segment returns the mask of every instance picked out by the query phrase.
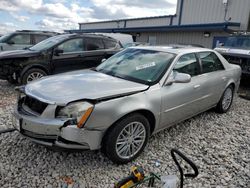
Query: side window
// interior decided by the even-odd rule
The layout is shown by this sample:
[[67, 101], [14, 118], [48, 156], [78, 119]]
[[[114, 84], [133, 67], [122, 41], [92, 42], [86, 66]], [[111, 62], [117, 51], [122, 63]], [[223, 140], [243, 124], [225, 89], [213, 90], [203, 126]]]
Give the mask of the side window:
[[201, 52], [200, 51], [199, 56], [201, 60], [202, 65], [203, 73], [207, 73], [220, 70], [224, 70], [224, 68], [220, 60], [215, 53], [211, 52]]
[[18, 35], [14, 35], [10, 40], [9, 38], [9, 42], [13, 42], [15, 44], [31, 44], [30, 37], [30, 35], [28, 34], [16, 34]]
[[105, 44], [105, 48], [107, 49], [111, 48], [115, 48], [117, 44], [117, 42], [112, 40], [104, 40]]
[[88, 51], [99, 50], [104, 49], [104, 44], [102, 40], [103, 39], [95, 38], [86, 38], [86, 43], [85, 41], [86, 45], [86, 51]]
[[76, 52], [83, 51], [83, 40], [80, 38], [76, 38], [78, 39], [72, 39], [65, 42], [61, 44], [56, 48], [64, 51], [62, 52], [65, 53]]
[[195, 55], [196, 54], [190, 53], [192, 54], [186, 54], [180, 57], [175, 66], [173, 70], [174, 71], [176, 71], [180, 73], [184, 73], [188, 74], [192, 76], [195, 76], [200, 74], [200, 66]]
[[36, 44], [50, 37], [51, 36], [43, 35], [34, 35], [34, 43]]

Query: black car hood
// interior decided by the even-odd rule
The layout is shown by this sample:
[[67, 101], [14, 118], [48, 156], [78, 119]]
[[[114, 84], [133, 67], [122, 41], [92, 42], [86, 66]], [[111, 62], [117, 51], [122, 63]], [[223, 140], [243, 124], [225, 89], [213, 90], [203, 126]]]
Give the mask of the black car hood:
[[23, 50], [15, 50], [13, 51], [8, 51], [0, 52], [0, 59], [18, 58], [27, 57], [31, 57], [39, 55], [40, 53], [39, 51]]

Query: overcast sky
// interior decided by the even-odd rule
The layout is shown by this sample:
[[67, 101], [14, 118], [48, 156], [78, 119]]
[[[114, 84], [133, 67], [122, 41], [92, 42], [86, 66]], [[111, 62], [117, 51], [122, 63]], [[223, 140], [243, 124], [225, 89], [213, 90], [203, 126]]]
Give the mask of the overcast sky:
[[27, 29], [37, 29], [59, 31], [67, 29], [78, 29], [78, 22], [84, 22], [105, 20], [138, 17], [143, 17], [176, 14], [176, 6], [177, 0], [105, 0], [0, 0], [0, 35], [14, 30]]

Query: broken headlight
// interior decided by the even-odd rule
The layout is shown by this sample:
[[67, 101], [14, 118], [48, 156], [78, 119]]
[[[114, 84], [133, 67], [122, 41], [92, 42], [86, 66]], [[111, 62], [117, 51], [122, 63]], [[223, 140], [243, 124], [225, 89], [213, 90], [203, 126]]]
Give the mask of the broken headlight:
[[94, 106], [91, 104], [87, 102], [74, 102], [76, 103], [71, 103], [68, 105], [59, 110], [57, 117], [72, 118], [74, 118], [77, 122], [77, 126], [78, 128], [82, 128], [91, 114], [93, 110]]

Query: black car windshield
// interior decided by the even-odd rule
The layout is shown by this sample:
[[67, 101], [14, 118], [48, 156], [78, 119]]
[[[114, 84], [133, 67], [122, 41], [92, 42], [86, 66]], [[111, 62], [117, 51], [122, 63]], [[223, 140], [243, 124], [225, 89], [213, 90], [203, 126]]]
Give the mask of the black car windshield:
[[95, 70], [109, 75], [110, 75], [128, 80], [145, 84], [151, 85], [157, 82], [162, 76], [170, 65], [175, 56], [174, 54], [165, 52], [152, 50], [132, 48], [128, 48], [118, 53], [107, 60], [98, 66]]
[[0, 43], [5, 43], [8, 38], [13, 34], [11, 32], [10, 34], [2, 35], [4, 36], [0, 37]]
[[54, 36], [42, 41], [39, 43], [35, 45], [30, 48], [29, 49], [33, 51], [39, 51], [46, 50], [54, 46], [63, 41], [67, 38], [68, 38], [68, 35], [56, 35], [58, 36]]

